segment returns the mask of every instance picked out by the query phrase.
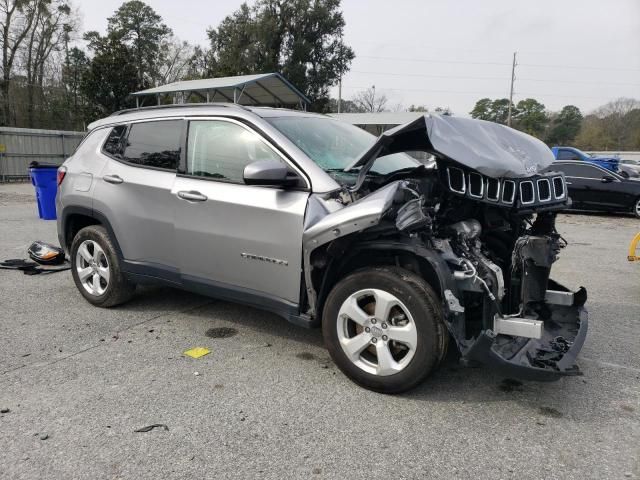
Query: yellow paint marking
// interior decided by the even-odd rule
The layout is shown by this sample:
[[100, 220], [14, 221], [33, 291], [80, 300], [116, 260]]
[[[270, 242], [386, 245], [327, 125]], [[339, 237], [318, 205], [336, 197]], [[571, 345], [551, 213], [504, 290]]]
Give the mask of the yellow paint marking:
[[210, 353], [210, 350], [204, 347], [194, 347], [194, 348], [184, 351], [183, 354], [190, 357], [197, 359]]

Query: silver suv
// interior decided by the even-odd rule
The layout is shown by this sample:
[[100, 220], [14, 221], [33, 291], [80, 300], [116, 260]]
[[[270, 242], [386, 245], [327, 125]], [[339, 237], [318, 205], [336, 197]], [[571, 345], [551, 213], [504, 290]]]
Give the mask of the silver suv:
[[160, 283], [269, 310], [300, 326], [322, 326], [325, 343], [338, 368], [360, 385], [379, 392], [400, 392], [416, 386], [440, 364], [453, 340], [464, 364], [486, 363], [510, 376], [538, 380], [551, 380], [580, 373], [574, 362], [587, 334], [586, 290], [571, 291], [549, 278], [551, 266], [565, 242], [555, 228], [556, 212], [570, 205], [563, 173], [543, 171], [553, 163], [553, 154], [542, 142], [522, 133], [494, 123], [447, 116], [425, 116], [375, 137], [358, 128], [329, 117], [299, 111], [220, 104], [205, 104], [150, 108], [120, 112], [91, 124], [87, 136], [61, 168], [57, 205], [59, 237], [72, 262], [72, 275], [80, 293], [95, 306], [112, 307], [129, 299], [138, 283]]

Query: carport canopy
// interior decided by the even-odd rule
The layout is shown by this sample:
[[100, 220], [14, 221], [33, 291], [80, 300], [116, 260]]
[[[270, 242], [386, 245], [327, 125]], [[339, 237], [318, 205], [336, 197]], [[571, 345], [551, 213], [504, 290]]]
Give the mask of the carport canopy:
[[174, 103], [188, 103], [192, 96], [198, 97], [201, 101], [212, 102], [230, 102], [250, 106], [264, 106], [289, 107], [296, 106], [306, 110], [306, 105], [310, 103], [309, 99], [279, 73], [266, 73], [260, 74], [180, 81], [136, 92], [132, 94], [136, 99], [137, 106], [143, 106], [145, 96], [155, 96], [158, 104], [162, 104], [162, 96], [171, 95]]

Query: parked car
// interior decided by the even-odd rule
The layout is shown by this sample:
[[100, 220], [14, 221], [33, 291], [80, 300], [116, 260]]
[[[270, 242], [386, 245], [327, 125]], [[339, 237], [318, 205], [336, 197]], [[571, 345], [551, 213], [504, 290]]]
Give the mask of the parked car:
[[635, 177], [640, 176], [640, 160], [626, 159], [621, 159], [619, 163], [620, 164], [620, 168], [624, 168], [628, 171], [634, 171], [636, 175], [630, 175], [631, 177]]
[[551, 148], [556, 160], [573, 160], [590, 162], [615, 172], [618, 171], [619, 159], [617, 156], [597, 156], [586, 153], [574, 147], [569, 147], [555, 146]]
[[[574, 362], [587, 333], [586, 290], [572, 291], [549, 278], [551, 267], [564, 243], [555, 228], [556, 212], [568, 207], [568, 195], [562, 173], [540, 173], [554, 161], [549, 149], [535, 138], [495, 123], [448, 116], [425, 116], [385, 133], [378, 139], [356, 127], [325, 116], [281, 109], [240, 107], [229, 103], [152, 108], [121, 112], [91, 124], [86, 138], [61, 168], [57, 206], [59, 239], [71, 258], [73, 278], [80, 293], [95, 306], [112, 307], [130, 298], [137, 283], [160, 283], [265, 309], [305, 327], [321, 326], [327, 348], [338, 367], [359, 385], [380, 392], [401, 392], [419, 384], [444, 358], [451, 337], [465, 364], [483, 362], [511, 376], [548, 381], [580, 372]], [[436, 164], [428, 166], [404, 153], [419, 151], [434, 154]]]
[[572, 204], [572, 208], [578, 209], [614, 212], [630, 212], [640, 218], [640, 179], [628, 178], [597, 165], [579, 161], [556, 161], [546, 170], [561, 172], [565, 175]]

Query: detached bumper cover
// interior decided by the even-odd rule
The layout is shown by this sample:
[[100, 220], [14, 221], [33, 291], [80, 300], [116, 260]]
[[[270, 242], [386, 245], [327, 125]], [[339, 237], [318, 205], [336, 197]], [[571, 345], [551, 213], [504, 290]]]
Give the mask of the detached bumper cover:
[[575, 361], [584, 344], [588, 328], [588, 317], [586, 309], [581, 305], [561, 305], [549, 304], [550, 318], [544, 321], [544, 330], [540, 339], [497, 335], [491, 330], [484, 330], [463, 357], [467, 361], [471, 361], [483, 363], [508, 376], [526, 380], [543, 381], [553, 381], [565, 376], [582, 374]]

